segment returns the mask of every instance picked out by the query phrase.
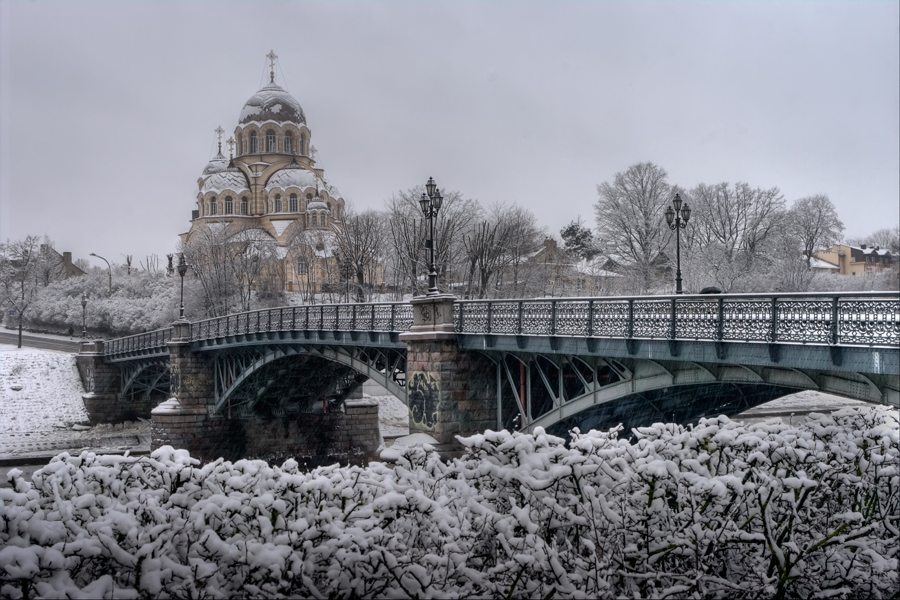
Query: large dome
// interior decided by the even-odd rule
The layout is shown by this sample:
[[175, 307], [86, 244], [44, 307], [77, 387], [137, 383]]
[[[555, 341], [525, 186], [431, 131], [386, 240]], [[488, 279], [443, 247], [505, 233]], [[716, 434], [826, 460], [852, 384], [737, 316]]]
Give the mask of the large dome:
[[241, 112], [239, 120], [240, 125], [255, 122], [261, 123], [266, 121], [287, 122], [306, 125], [305, 117], [300, 104], [285, 90], [274, 83], [269, 83], [266, 87], [262, 88], [247, 101]]

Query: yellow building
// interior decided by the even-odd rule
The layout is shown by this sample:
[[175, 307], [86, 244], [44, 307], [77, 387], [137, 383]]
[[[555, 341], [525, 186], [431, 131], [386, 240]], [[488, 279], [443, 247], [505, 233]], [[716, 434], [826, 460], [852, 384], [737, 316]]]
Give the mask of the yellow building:
[[814, 258], [824, 262], [827, 270], [832, 270], [836, 267], [839, 274], [852, 276], [876, 273], [891, 269], [893, 265], [893, 258], [890, 251], [876, 246], [870, 247], [863, 243], [858, 247], [839, 244], [835, 244], [830, 249], [818, 251], [813, 254]]
[[345, 203], [337, 189], [328, 183], [323, 169], [316, 166], [316, 154], [303, 110], [297, 100], [275, 82], [275, 53], [267, 54], [270, 62], [269, 82], [245, 103], [240, 113], [233, 137], [228, 139], [229, 157], [222, 155], [222, 127], [217, 128], [218, 152], [207, 164], [197, 182], [196, 208], [192, 212], [191, 229], [180, 237], [186, 243], [199, 228], [224, 225], [229, 230], [268, 236], [278, 246], [280, 258], [285, 262], [285, 287], [289, 290], [311, 286], [314, 292], [328, 279], [331, 267], [326, 264], [335, 247], [332, 228], [341, 222]]

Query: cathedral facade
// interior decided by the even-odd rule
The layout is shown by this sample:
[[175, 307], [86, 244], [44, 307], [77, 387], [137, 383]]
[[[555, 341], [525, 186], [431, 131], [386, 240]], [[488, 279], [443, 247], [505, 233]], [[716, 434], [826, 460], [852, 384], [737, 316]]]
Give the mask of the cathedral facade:
[[327, 260], [334, 255], [334, 228], [340, 226], [345, 204], [337, 189], [328, 183], [323, 169], [316, 166], [316, 154], [303, 110], [295, 98], [275, 82], [275, 54], [270, 52], [269, 82], [244, 104], [232, 137], [227, 140], [229, 157], [222, 155], [222, 127], [217, 128], [218, 153], [209, 161], [197, 181], [198, 191], [189, 231], [181, 235], [182, 243], [189, 243], [198, 230], [205, 228], [220, 228], [229, 231], [231, 235], [251, 231], [256, 235], [268, 236], [278, 248], [281, 260], [285, 261], [285, 286], [288, 290], [306, 288], [316, 292], [327, 277]]

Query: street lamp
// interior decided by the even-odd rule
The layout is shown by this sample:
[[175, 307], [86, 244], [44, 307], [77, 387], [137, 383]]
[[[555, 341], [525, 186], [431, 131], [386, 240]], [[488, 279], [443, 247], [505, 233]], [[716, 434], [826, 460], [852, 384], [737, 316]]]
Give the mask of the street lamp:
[[686, 203], [682, 206], [682, 200], [677, 192], [671, 205], [665, 212], [665, 217], [669, 228], [676, 231], [676, 294], [682, 294], [682, 281], [680, 265], [680, 230], [686, 227], [690, 217], [691, 210]]
[[109, 261], [103, 257], [98, 255], [94, 253], [90, 253], [90, 256], [96, 257], [101, 259], [105, 261], [108, 267], [109, 281], [109, 293], [111, 296], [111, 267]]
[[181, 279], [180, 290], [180, 311], [179, 320], [184, 320], [184, 296], [183, 291], [184, 277], [188, 269], [188, 265], [185, 260], [184, 254], [180, 252], [179, 261], [177, 269]]
[[87, 338], [86, 329], [86, 309], [87, 301], [86, 294], [84, 291], [82, 295], [81, 303], [83, 310], [83, 321], [82, 338], [85, 339]]
[[429, 220], [429, 237], [426, 241], [426, 247], [430, 250], [429, 273], [429, 284], [428, 295], [435, 295], [439, 293], [437, 286], [437, 275], [435, 270], [434, 253], [434, 221], [442, 205], [442, 198], [433, 179], [431, 176], [426, 184], [426, 188], [427, 196], [424, 192], [420, 199], [420, 204], [423, 214]]

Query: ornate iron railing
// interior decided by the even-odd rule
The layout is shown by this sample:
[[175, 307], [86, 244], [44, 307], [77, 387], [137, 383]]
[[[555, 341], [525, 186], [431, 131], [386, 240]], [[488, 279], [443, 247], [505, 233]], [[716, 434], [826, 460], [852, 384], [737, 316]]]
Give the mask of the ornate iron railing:
[[172, 328], [167, 328], [111, 340], [104, 341], [102, 346], [104, 355], [113, 355], [137, 352], [159, 348], [164, 348], [167, 342], [172, 339]]
[[855, 292], [857, 293], [737, 294], [507, 300], [470, 300], [455, 302], [455, 330], [463, 334], [482, 334], [722, 341], [806, 343], [812, 344], [886, 346], [895, 347], [900, 343], [900, 294], [880, 292]]
[[370, 303], [366, 304], [328, 304], [275, 308], [252, 311], [199, 321], [191, 324], [191, 341], [196, 341], [245, 334], [274, 331], [311, 330], [345, 331], [400, 332], [409, 331], [413, 322], [412, 306], [407, 303]]
[[[900, 294], [877, 292], [852, 293], [695, 295], [509, 300], [458, 300], [454, 306], [455, 330], [462, 334], [485, 334], [640, 339], [653, 339], [881, 346], [896, 347], [900, 344]], [[191, 323], [191, 341], [262, 332], [308, 330], [393, 332], [407, 332], [413, 324], [413, 306], [407, 303], [372, 303], [368, 304], [334, 304], [288, 307], [251, 311]], [[163, 347], [173, 336], [170, 328], [107, 341], [103, 345], [103, 355], [125, 354]]]

